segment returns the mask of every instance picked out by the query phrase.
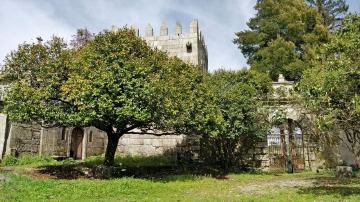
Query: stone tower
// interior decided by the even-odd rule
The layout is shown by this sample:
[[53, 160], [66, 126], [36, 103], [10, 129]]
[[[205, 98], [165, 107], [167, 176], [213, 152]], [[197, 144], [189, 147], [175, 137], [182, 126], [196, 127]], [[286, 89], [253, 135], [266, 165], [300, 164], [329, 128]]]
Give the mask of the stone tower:
[[204, 38], [202, 34], [199, 30], [198, 21], [194, 19], [191, 21], [190, 26], [189, 33], [184, 33], [182, 29], [182, 25], [178, 22], [176, 23], [175, 34], [173, 35], [169, 34], [168, 29], [165, 23], [162, 23], [159, 36], [155, 36], [152, 26], [148, 24], [145, 30], [145, 36], [143, 36], [144, 40], [148, 43], [149, 46], [158, 48], [160, 50], [167, 52], [169, 56], [176, 56], [182, 60], [191, 63], [195, 65], [199, 65], [204, 71], [208, 72], [208, 57], [207, 48], [205, 44]]

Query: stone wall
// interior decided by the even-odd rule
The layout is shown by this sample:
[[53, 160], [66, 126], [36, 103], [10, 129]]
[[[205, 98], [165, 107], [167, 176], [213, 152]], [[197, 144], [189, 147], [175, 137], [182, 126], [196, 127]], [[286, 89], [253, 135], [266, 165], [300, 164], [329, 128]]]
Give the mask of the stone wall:
[[[71, 138], [74, 128], [70, 127], [71, 128], [51, 128], [43, 130], [41, 153], [42, 155], [61, 156], [70, 156]], [[83, 159], [89, 156], [102, 155], [105, 150], [106, 140], [105, 136], [106, 136], [105, 132], [99, 130], [94, 127], [86, 127], [82, 129], [84, 133], [82, 142], [83, 146], [82, 152]]]
[[197, 158], [198, 152], [200, 148], [199, 145], [199, 136], [183, 135], [164, 135], [144, 134], [139, 134], [126, 134], [122, 136], [119, 142], [117, 153], [121, 155], [130, 156], [143, 156], [166, 155], [176, 155], [176, 156], [187, 153], [191, 153], [193, 158]]
[[12, 123], [10, 127], [7, 149], [6, 150], [6, 154], [25, 154], [23, 153], [35, 154], [39, 153], [40, 145], [40, 139], [41, 127], [37, 125], [31, 125], [15, 123]]
[[69, 139], [68, 138], [69, 130], [65, 128], [54, 127], [52, 128], [43, 128], [42, 131], [41, 148], [40, 153], [41, 155], [56, 156], [67, 156], [67, 151], [68, 145], [67, 143]]
[[84, 136], [86, 144], [86, 156], [93, 156], [102, 155], [105, 151], [107, 142], [107, 138], [106, 133], [94, 127], [86, 127], [88, 128], [84, 128], [84, 130], [85, 136]]
[[[255, 159], [254, 163], [254, 167], [261, 168], [261, 170], [266, 171], [271, 171], [273, 167], [272, 166], [271, 164], [273, 163], [270, 155], [269, 154], [269, 147], [266, 140], [263, 141], [259, 143], [258, 143], [254, 151]], [[305, 170], [312, 170], [316, 169], [315, 161], [316, 161], [315, 149], [315, 145], [312, 145], [308, 143], [304, 142], [303, 149], [301, 147], [301, 159], [300, 159], [302, 163], [301, 167]]]

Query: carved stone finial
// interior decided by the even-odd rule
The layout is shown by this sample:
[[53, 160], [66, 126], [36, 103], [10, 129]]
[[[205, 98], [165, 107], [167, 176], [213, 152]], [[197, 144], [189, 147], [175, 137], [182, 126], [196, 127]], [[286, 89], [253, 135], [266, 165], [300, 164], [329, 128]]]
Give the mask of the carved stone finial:
[[286, 81], [283, 75], [284, 74], [279, 74], [278, 81], [279, 82], [285, 82]]
[[180, 22], [177, 22], [176, 25], [176, 30], [175, 28], [176, 35], [181, 35], [182, 33], [182, 26]]
[[165, 22], [163, 22], [160, 28], [160, 36], [167, 36], [168, 34], [168, 28]]
[[145, 36], [148, 37], [152, 37], [154, 33], [153, 32], [153, 28], [150, 23], [146, 26]]

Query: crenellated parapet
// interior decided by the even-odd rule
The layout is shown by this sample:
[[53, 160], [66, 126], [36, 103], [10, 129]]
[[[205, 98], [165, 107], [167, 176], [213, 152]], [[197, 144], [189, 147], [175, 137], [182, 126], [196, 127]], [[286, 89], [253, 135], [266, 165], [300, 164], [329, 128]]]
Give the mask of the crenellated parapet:
[[204, 37], [202, 33], [199, 28], [198, 20], [195, 19], [190, 22], [189, 27], [189, 32], [184, 32], [182, 24], [178, 21], [175, 26], [175, 30], [171, 33], [165, 22], [162, 23], [159, 29], [159, 34], [157, 35], [154, 31], [154, 29], [150, 23], [146, 25], [145, 30], [143, 35], [139, 34], [139, 30], [134, 26], [132, 26], [136, 33], [140, 36], [152, 47], [167, 52], [169, 56], [175, 56], [186, 62], [196, 65], [200, 66], [204, 71], [208, 71], [208, 55], [207, 48]]

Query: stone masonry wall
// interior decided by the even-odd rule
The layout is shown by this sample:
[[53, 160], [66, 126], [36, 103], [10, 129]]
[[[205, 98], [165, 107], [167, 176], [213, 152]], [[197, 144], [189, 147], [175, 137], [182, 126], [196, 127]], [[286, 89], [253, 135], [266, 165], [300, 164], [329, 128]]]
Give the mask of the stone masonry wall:
[[86, 138], [86, 156], [93, 156], [102, 155], [105, 151], [107, 142], [107, 138], [106, 133], [94, 127], [88, 127], [83, 129], [85, 134], [84, 138]]
[[67, 135], [70, 131], [65, 128], [55, 127], [53, 128], [43, 128], [42, 134], [41, 149], [41, 154], [43, 155], [56, 156], [67, 156], [67, 152], [68, 144], [67, 145], [68, 137]]
[[8, 141], [8, 145], [6, 153], [9, 154], [25, 154], [23, 153], [35, 154], [39, 153], [40, 145], [40, 137], [41, 127], [36, 125], [30, 125], [24, 124], [12, 123], [10, 127], [9, 137]]
[[166, 155], [175, 155], [177, 156], [186, 153], [192, 153], [192, 157], [196, 159], [199, 149], [199, 136], [181, 135], [160, 135], [162, 136], [151, 134], [125, 134], [119, 141], [117, 153], [121, 155], [138, 156], [143, 156]]

